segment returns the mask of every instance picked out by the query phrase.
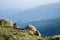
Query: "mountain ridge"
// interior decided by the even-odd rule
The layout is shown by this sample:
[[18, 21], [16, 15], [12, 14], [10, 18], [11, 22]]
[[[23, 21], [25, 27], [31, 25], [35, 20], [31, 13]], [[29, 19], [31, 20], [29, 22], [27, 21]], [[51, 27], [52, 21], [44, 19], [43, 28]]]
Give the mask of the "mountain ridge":
[[[15, 22], [16, 22], [20, 20], [25, 20], [27, 23], [28, 20], [35, 19], [44, 19], [42, 20], [46, 19], [49, 20], [47, 19], [60, 18], [59, 14], [60, 16], [59, 12], [60, 13], [59, 9], [60, 11], [60, 3], [54, 3], [52, 4], [43, 5], [30, 9], [29, 9], [22, 11], [19, 9], [12, 9], [14, 10], [10, 9], [9, 9], [5, 11], [0, 11], [0, 18], [5, 18], [13, 20]], [[12, 11], [11, 12], [11, 10], [12, 10]], [[15, 14], [15, 12], [16, 12], [16, 13]], [[3, 14], [4, 14], [4, 15], [3, 16]], [[7, 15], [7, 16], [6, 17], [6, 15]], [[17, 19], [17, 20], [16, 21], [16, 19]]]

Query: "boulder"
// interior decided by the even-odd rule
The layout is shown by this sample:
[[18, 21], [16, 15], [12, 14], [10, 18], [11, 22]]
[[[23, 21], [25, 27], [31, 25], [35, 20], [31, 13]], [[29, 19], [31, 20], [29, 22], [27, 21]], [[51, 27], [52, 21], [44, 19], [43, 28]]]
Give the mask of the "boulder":
[[13, 22], [11, 20], [5, 19], [0, 19], [0, 26], [9, 26], [13, 27]]
[[27, 25], [25, 29], [34, 31], [38, 31], [37, 30], [33, 25], [29, 24], [30, 25]]
[[41, 36], [41, 33], [35, 28], [36, 27], [30, 24], [28, 25], [27, 25], [25, 29], [30, 30], [32, 30], [36, 36]]

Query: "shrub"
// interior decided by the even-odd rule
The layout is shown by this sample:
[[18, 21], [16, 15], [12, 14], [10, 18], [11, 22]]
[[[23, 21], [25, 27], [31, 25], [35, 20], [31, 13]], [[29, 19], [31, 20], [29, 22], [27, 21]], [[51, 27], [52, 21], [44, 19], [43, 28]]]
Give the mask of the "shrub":
[[34, 33], [33, 31], [29, 31], [29, 35], [32, 35], [33, 37]]

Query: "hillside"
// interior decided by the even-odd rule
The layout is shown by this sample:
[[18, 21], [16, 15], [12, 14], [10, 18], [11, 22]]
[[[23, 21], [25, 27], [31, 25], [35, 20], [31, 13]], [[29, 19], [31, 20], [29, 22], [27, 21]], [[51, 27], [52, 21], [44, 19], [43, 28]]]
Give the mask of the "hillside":
[[32, 24], [33, 25], [41, 32], [42, 36], [48, 36], [59, 35], [60, 33], [60, 18], [55, 19], [46, 20], [38, 21], [34, 21], [26, 23], [25, 22], [22, 26], [24, 27], [28, 25], [28, 24]]
[[[41, 39], [41, 37], [35, 36], [32, 34], [30, 34], [34, 32], [32, 31], [28, 31], [30, 32], [24, 31], [19, 31], [15, 30], [12, 28], [10, 28], [0, 27], [0, 40], [36, 40]], [[3, 31], [2, 32], [2, 30], [3, 30]], [[33, 38], [32, 39], [32, 37], [33, 37]]]
[[[41, 36], [41, 32], [38, 31], [40, 30], [37, 30], [35, 26], [31, 25], [31, 24], [26, 26], [25, 28], [18, 28], [18, 27], [15, 22], [13, 25], [13, 22], [10, 20], [4, 19], [0, 19], [0, 40], [60, 40], [60, 35], [48, 36], [43, 37]], [[51, 22], [51, 21], [50, 20], [50, 22]], [[46, 31], [47, 31], [47, 30], [46, 29]], [[56, 32], [57, 32], [57, 31], [56, 30]], [[51, 32], [51, 34], [52, 34], [52, 33]], [[46, 35], [46, 34], [45, 33], [45, 35]]]
[[[0, 27], [0, 40], [60, 40], [60, 35], [52, 36], [53, 37], [50, 36], [46, 37], [48, 36], [44, 37], [41, 37], [33, 35], [33, 31], [23, 31], [19, 30], [21, 31], [15, 30], [13, 28], [5, 27]], [[3, 31], [2, 32], [2, 30], [3, 30]]]
[[[18, 28], [18, 26], [17, 25], [12, 23], [10, 20], [6, 20], [6, 19], [0, 19], [0, 40], [39, 40], [42, 39], [41, 36], [38, 35], [33, 31], [33, 29], [31, 29], [31, 27], [33, 28], [35, 28], [34, 30], [36, 30], [36, 28], [32, 26], [26, 26], [29, 27], [25, 29], [25, 28]], [[28, 28], [30, 28], [28, 29]], [[29, 30], [30, 29], [30, 30]]]

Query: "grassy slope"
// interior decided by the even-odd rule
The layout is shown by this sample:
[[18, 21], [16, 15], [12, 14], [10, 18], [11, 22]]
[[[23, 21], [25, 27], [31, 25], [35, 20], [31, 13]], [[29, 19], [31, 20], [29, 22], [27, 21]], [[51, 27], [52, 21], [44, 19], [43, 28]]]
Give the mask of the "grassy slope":
[[33, 32], [31, 31], [21, 31], [15, 30], [12, 28], [0, 27], [0, 40], [37, 40], [42, 38], [34, 35], [33, 36]]

